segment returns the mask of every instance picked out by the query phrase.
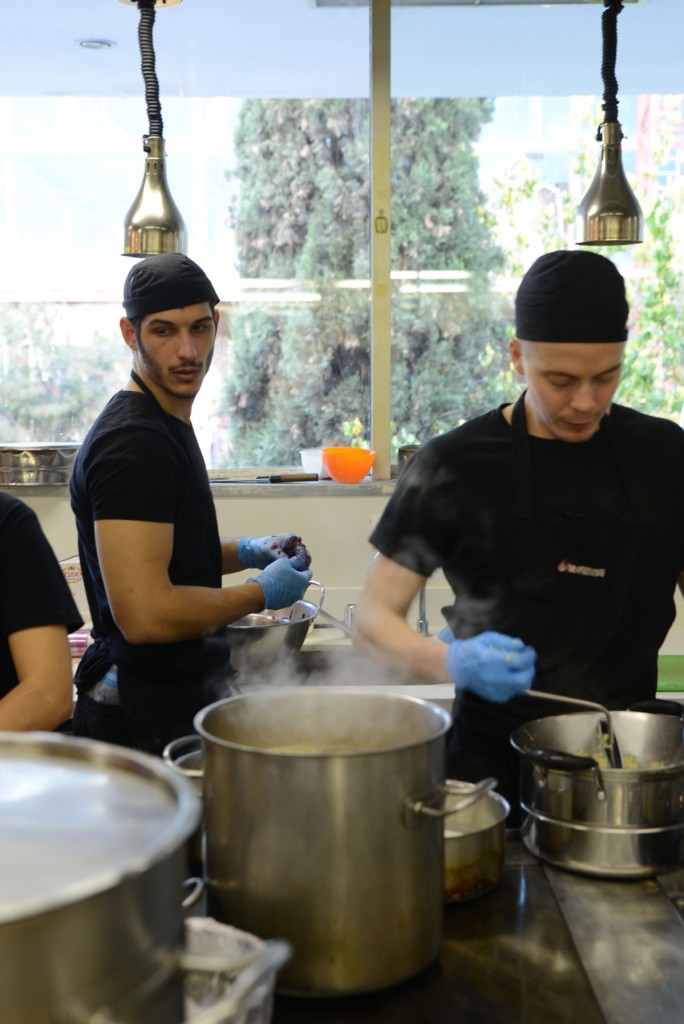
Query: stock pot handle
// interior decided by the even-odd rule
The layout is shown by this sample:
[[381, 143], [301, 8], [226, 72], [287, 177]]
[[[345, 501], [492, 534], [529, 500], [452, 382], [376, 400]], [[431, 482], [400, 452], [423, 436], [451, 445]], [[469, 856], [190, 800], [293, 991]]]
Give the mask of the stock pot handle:
[[524, 756], [534, 764], [550, 769], [555, 769], [563, 771], [579, 771], [598, 768], [598, 763], [592, 756], [576, 755], [557, 750], [551, 749], [525, 748], [523, 752]]
[[526, 748], [521, 751], [523, 755], [533, 766], [535, 774], [538, 778], [538, 784], [542, 789], [546, 782], [546, 775], [540, 769], [564, 771], [571, 772], [589, 770], [593, 772], [597, 800], [601, 802], [606, 799], [606, 792], [603, 785], [598, 761], [593, 757], [586, 755], [576, 755], [561, 751], [550, 749]]
[[204, 879], [196, 876], [192, 876], [184, 880], [182, 884], [187, 893], [182, 900], [181, 905], [183, 909], [191, 908], [197, 905], [204, 894], [206, 888]]
[[169, 742], [163, 749], [162, 756], [164, 762], [180, 773], [191, 778], [199, 778], [203, 776], [203, 770], [200, 768], [188, 768], [184, 766], [175, 759], [179, 751], [183, 751], [187, 753], [192, 753], [201, 752], [203, 746], [201, 737], [197, 734], [193, 733], [175, 739]]
[[[446, 780], [445, 783], [427, 796], [407, 799], [407, 806], [415, 815], [424, 815], [435, 818], [444, 818], [475, 803], [488, 792], [496, 787], [499, 780], [491, 776], [477, 783], [471, 783], [455, 780]], [[435, 806], [435, 796], [440, 795], [440, 805], [445, 796], [451, 796], [459, 794], [463, 797], [455, 804], [448, 806]]]

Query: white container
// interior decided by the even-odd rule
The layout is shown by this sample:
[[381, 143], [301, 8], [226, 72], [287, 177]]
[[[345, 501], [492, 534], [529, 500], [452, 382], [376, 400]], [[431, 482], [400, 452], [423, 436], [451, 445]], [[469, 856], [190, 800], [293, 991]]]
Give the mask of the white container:
[[[185, 977], [185, 1009], [187, 1024], [208, 1019], [214, 1024], [271, 1024], [276, 971], [289, 958], [290, 950], [286, 943], [275, 941], [268, 944], [252, 935], [207, 917], [190, 917], [185, 920], [185, 949], [190, 956], [222, 958], [229, 967], [232, 961], [237, 967], [233, 970], [227, 969], [210, 973], [202, 968], [197, 972], [190, 971]], [[242, 959], [242, 969], [237, 969]]]
[[321, 448], [300, 449], [300, 456], [303, 470], [307, 473], [314, 473], [318, 474], [319, 479], [331, 479], [330, 475], [323, 465]]

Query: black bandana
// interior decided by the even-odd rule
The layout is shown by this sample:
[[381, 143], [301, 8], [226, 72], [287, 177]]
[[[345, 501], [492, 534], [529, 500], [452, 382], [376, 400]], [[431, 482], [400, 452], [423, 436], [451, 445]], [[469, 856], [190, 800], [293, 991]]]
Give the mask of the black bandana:
[[219, 299], [208, 277], [200, 267], [186, 256], [178, 253], [170, 253], [151, 256], [136, 263], [127, 275], [124, 286], [123, 306], [128, 317], [136, 317], [166, 310], [175, 309], [207, 301], [213, 306], [218, 303]]
[[554, 342], [586, 343], [621, 342], [627, 339], [627, 321], [629, 310], [625, 295], [624, 280], [613, 263], [601, 255], [585, 250], [549, 252], [536, 260], [523, 277], [516, 296], [516, 335], [520, 340]]

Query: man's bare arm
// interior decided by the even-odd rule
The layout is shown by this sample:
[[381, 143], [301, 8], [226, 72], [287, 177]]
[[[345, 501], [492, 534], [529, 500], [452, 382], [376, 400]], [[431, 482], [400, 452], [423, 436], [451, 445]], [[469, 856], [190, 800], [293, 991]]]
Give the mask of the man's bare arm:
[[262, 609], [264, 605], [263, 589], [255, 582], [224, 588], [172, 585], [168, 573], [173, 548], [174, 524], [124, 520], [99, 520], [94, 524], [98, 555], [108, 599], [116, 624], [131, 644], [170, 643], [194, 638], [221, 627], [245, 615]]

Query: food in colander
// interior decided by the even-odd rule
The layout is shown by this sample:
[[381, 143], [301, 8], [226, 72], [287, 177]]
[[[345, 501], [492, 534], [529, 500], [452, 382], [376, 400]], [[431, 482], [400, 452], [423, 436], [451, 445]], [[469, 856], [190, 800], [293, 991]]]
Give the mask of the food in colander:
[[[664, 760], [651, 760], [645, 765], [641, 765], [638, 760], [636, 755], [632, 754], [626, 754], [622, 752], [622, 769], [637, 769], [641, 768], [654, 769], [658, 769], [665, 766]], [[604, 751], [588, 751], [583, 747], [575, 753], [580, 757], [592, 757], [597, 763], [600, 768], [610, 768], [611, 766]]]

